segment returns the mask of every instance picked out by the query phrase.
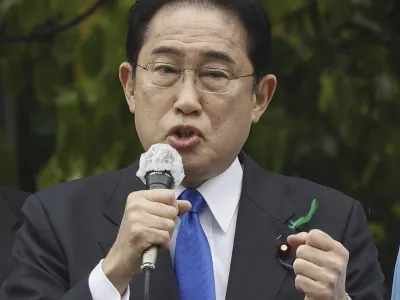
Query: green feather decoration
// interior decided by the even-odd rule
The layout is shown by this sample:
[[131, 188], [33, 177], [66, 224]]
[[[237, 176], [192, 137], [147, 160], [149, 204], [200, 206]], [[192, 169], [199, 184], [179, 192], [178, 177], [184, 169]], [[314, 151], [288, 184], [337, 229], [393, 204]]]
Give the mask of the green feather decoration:
[[317, 209], [318, 205], [318, 201], [315, 199], [314, 198], [311, 204], [311, 207], [309, 211], [306, 216], [301, 217], [298, 219], [294, 221], [290, 220], [289, 228], [293, 229], [291, 230], [296, 230], [300, 228], [309, 222], [315, 213]]

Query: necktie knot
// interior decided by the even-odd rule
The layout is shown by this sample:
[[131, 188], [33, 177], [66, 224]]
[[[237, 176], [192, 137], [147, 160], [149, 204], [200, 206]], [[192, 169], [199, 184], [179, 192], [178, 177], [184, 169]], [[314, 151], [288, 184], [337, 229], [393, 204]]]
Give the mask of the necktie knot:
[[195, 189], [187, 189], [183, 192], [182, 192], [178, 199], [183, 200], [188, 200], [192, 205], [190, 212], [194, 213], [198, 213], [202, 208], [206, 206], [206, 203], [203, 197], [200, 192], [199, 192]]

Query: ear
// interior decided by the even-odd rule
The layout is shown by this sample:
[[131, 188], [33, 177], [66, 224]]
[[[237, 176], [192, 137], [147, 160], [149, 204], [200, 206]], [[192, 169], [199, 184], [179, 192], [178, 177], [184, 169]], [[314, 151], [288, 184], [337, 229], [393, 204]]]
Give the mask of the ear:
[[123, 88], [127, 103], [129, 107], [130, 112], [133, 114], [135, 111], [135, 85], [133, 77], [133, 73], [132, 66], [127, 62], [125, 62], [120, 65], [119, 72], [119, 78]]
[[253, 97], [252, 120], [253, 123], [257, 123], [267, 108], [273, 96], [276, 89], [277, 84], [277, 80], [275, 76], [271, 74], [268, 74], [260, 80], [256, 93]]

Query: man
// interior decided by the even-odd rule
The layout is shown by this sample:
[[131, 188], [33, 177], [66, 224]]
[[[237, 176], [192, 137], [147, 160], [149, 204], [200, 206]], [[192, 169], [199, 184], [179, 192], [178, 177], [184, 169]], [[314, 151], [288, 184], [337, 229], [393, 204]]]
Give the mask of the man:
[[393, 280], [392, 287], [391, 300], [400, 300], [400, 250], [396, 261], [395, 267]]
[[[15, 252], [19, 261], [17, 269], [6, 282], [0, 294], [4, 300], [63, 299], [143, 299], [144, 276], [140, 270], [142, 252], [152, 245], [160, 245], [156, 271], [150, 276], [150, 299], [212, 300], [275, 299], [339, 300], [351, 298], [357, 300], [381, 299], [382, 274], [363, 210], [360, 203], [338, 192], [304, 180], [272, 174], [262, 169], [241, 150], [249, 134], [251, 124], [258, 121], [268, 106], [276, 88], [276, 78], [269, 73], [270, 25], [260, 5], [256, 0], [228, 0], [191, 1], [154, 0], [137, 2], [131, 10], [127, 46], [127, 62], [121, 63], [119, 75], [130, 111], [134, 114], [137, 133], [145, 150], [155, 143], [166, 143], [176, 148], [182, 157], [185, 173], [184, 183], [173, 190], [147, 190], [137, 175], [138, 162], [123, 170], [66, 183], [40, 192], [32, 197], [23, 209], [26, 220], [16, 239]], [[277, 250], [277, 245], [287, 238], [288, 242]]]
[[15, 233], [21, 224], [22, 218], [21, 208], [26, 198], [28, 197], [29, 193], [17, 190], [12, 188], [0, 187], [0, 235], [1, 239], [0, 246], [0, 287], [4, 280], [10, 273], [14, 266], [13, 260], [11, 254], [13, 241], [14, 243]]

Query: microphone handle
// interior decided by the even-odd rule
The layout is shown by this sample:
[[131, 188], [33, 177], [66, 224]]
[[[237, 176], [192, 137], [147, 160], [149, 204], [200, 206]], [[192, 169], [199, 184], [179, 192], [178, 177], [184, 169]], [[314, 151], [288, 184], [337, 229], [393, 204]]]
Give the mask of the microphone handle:
[[151, 270], [155, 270], [156, 266], [156, 262], [158, 253], [158, 246], [153, 245], [146, 250], [144, 252], [142, 256], [142, 262], [141, 269], [142, 271]]
[[[173, 185], [173, 179], [169, 172], [164, 172], [155, 171], [149, 172], [146, 176], [146, 180], [147, 186], [149, 190], [156, 189], [171, 189]], [[156, 262], [158, 253], [158, 246], [154, 245], [147, 248], [144, 252], [142, 256], [142, 262], [141, 269], [142, 271], [151, 270], [155, 270], [156, 266]]]

